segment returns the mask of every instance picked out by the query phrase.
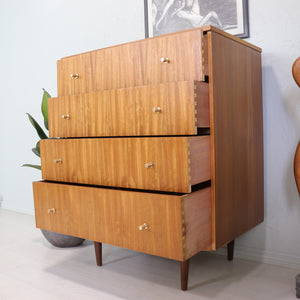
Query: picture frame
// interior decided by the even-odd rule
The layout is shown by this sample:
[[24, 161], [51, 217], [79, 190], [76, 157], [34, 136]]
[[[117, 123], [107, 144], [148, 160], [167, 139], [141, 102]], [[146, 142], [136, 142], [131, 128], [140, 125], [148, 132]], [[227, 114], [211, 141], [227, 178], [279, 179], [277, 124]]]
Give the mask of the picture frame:
[[211, 25], [219, 28], [240, 38], [245, 38], [249, 37], [248, 0], [144, 0], [145, 18], [145, 36], [146, 38], [174, 32], [207, 25]]

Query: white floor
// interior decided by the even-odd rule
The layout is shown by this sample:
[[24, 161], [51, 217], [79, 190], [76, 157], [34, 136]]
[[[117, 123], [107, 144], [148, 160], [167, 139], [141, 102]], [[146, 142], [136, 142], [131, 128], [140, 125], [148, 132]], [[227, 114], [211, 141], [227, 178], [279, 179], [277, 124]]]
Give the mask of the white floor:
[[247, 299], [263, 300], [272, 299], [296, 299], [295, 292], [295, 277], [300, 271], [238, 259], [229, 262], [225, 257], [211, 253], [200, 253], [191, 259], [189, 278], [189, 288], [187, 292], [180, 291], [179, 268], [178, 262], [107, 245], [103, 245], [103, 267], [96, 267], [93, 243], [86, 240], [82, 246], [75, 248], [56, 248], [49, 244], [35, 227], [33, 216], [18, 213], [0, 209], [0, 300], [13, 299], [65, 299], [173, 299], [220, 299], [224, 300]]

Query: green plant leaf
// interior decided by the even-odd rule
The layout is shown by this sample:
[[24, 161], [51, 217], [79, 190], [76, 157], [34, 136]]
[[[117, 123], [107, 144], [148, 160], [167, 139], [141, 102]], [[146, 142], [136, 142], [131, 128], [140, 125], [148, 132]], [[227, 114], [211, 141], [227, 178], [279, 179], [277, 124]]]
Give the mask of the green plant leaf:
[[48, 138], [44, 131], [43, 130], [33, 117], [28, 113], [27, 114], [29, 119], [31, 123], [36, 130], [38, 135], [41, 139], [46, 139]]
[[40, 153], [40, 142], [39, 140], [36, 144], [36, 150], [37, 148], [39, 155]]
[[49, 130], [48, 125], [48, 120], [47, 122], [44, 118], [44, 125], [47, 130]]
[[38, 156], [39, 158], [40, 156], [40, 154], [37, 148], [32, 148], [32, 152]]
[[43, 87], [43, 96], [42, 100], [41, 109], [44, 119], [44, 124], [46, 129], [48, 130], [48, 99], [52, 97], [50, 95]]
[[22, 167], [29, 167], [34, 168], [40, 170], [41, 170], [41, 166], [37, 165], [29, 164], [23, 164]]
[[32, 148], [32, 152], [38, 156], [39, 158], [40, 156], [40, 144], [39, 140], [36, 144], [36, 147], [34, 148]]

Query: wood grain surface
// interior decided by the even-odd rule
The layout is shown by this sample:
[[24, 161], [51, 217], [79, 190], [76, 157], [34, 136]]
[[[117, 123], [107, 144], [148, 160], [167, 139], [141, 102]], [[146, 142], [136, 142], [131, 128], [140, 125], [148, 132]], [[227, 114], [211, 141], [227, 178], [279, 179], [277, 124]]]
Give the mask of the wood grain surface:
[[[57, 139], [42, 140], [40, 144], [41, 150], [42, 178], [48, 180], [89, 184], [166, 191], [186, 193], [191, 192], [191, 185], [210, 180], [210, 149], [209, 145], [210, 141], [209, 136], [199, 136], [197, 137], [173, 137], [133, 138]], [[193, 147], [195, 142], [203, 151], [198, 152], [198, 146]], [[154, 167], [145, 167], [152, 162]], [[191, 169], [198, 169], [191, 173]]]
[[[294, 160], [294, 174], [298, 191], [298, 192], [300, 196], [300, 140], [296, 149]], [[293, 77], [298, 86], [300, 87], [300, 57], [298, 57], [293, 64], [292, 69], [292, 71]]]
[[240, 235], [263, 221], [264, 215], [263, 129], [262, 98], [261, 55], [259, 50], [252, 47], [245, 47], [244, 43], [230, 39], [225, 35], [213, 31], [207, 33], [209, 46], [210, 88], [210, 106], [212, 165], [212, 188], [213, 234], [216, 249], [233, 240]]
[[[111, 90], [99, 91], [98, 92], [48, 99], [49, 131], [50, 137], [89, 137], [112, 136], [137, 136], [160, 135], [197, 135], [197, 127], [209, 127], [209, 107], [208, 84], [204, 82], [182, 81], [149, 86], [145, 86]], [[69, 119], [61, 117], [69, 115]]]
[[[204, 69], [202, 63], [203, 59], [202, 48], [202, 30], [198, 28], [183, 33], [173, 34], [147, 39], [89, 52], [64, 58], [58, 61], [57, 65], [58, 75], [58, 97], [62, 96], [76, 94], [92, 92], [100, 90], [113, 89], [137, 86], [152, 85], [167, 82], [194, 80], [200, 81], [204, 80]], [[79, 74], [79, 79], [71, 78], [70, 74]], [[163, 57], [169, 59], [169, 63], [160, 62]]]
[[[163, 194], [155, 194], [80, 186], [41, 182], [34, 182], [33, 185], [35, 205], [36, 225], [40, 228], [96, 241], [147, 253], [182, 261], [195, 252], [206, 248], [209, 241], [207, 229], [210, 225], [207, 215], [209, 211], [209, 188], [184, 196], [178, 196]], [[148, 224], [148, 229], [139, 230], [139, 225]], [[55, 208], [56, 213], [47, 213], [50, 208]], [[195, 209], [197, 214], [193, 213], [191, 208]], [[191, 245], [190, 239], [194, 239]]]
[[207, 251], [212, 250], [212, 231], [211, 208], [211, 188], [206, 188], [196, 192], [186, 195], [182, 198], [182, 207], [183, 219], [185, 220], [184, 227], [184, 255], [183, 259], [188, 259], [200, 251]]
[[298, 86], [300, 87], [300, 57], [298, 57], [293, 64], [292, 69], [292, 71], [293, 77]]
[[297, 187], [299, 195], [300, 197], [300, 140], [296, 149], [294, 160], [294, 174]]

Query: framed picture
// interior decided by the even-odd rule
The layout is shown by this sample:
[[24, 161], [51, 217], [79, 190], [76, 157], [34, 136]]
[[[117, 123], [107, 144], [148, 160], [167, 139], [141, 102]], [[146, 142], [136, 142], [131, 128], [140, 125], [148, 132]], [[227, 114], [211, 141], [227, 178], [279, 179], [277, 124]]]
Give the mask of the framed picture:
[[248, 0], [144, 0], [145, 6], [145, 34], [146, 38], [160, 35], [182, 30], [208, 25], [212, 25], [238, 37], [243, 38], [249, 37], [248, 4]]

